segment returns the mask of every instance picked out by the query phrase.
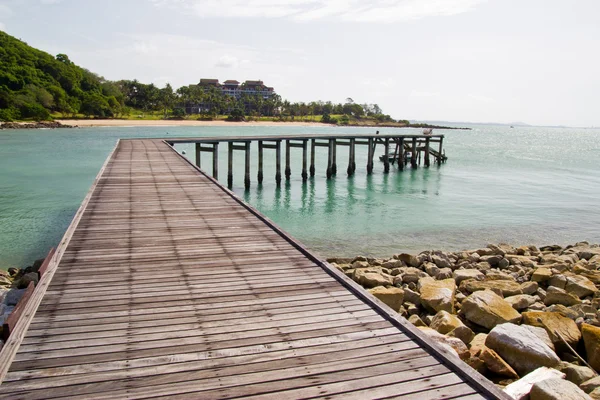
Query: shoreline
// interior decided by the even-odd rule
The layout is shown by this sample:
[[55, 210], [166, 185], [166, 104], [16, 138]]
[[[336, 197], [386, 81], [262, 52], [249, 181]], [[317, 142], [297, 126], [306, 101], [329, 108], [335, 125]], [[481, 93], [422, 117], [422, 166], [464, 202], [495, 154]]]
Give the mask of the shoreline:
[[370, 128], [379, 129], [388, 128], [401, 129], [406, 128], [421, 129], [426, 128], [452, 130], [471, 130], [471, 128], [463, 127], [449, 127], [423, 124], [409, 125], [375, 124], [352, 124], [344, 125], [328, 124], [320, 122], [290, 121], [237, 121], [215, 120], [135, 120], [113, 119], [57, 119], [53, 121], [37, 122], [10, 122], [0, 123], [0, 130], [17, 129], [46, 129], [69, 128], [104, 127], [226, 127], [255, 127], [259, 126], [268, 127], [288, 126], [303, 127], [343, 127]]
[[524, 376], [535, 371], [546, 376], [539, 367], [551, 367], [544, 371], [559, 377], [565, 377], [570, 393], [594, 392], [592, 398], [600, 398], [600, 380], [594, 370], [600, 370], [600, 245], [587, 242], [579, 242], [565, 246], [514, 246], [506, 244], [491, 244], [483, 248], [452, 252], [430, 250], [415, 254], [401, 253], [388, 258], [375, 258], [360, 256], [352, 258], [327, 258], [330, 264], [407, 320], [430, 339], [453, 352], [466, 363], [511, 395], [528, 380]]
[[145, 126], [149, 127], [154, 126], [168, 126], [175, 127], [179, 126], [188, 127], [219, 127], [230, 126], [235, 127], [250, 126], [248, 127], [257, 126], [295, 126], [308, 127], [319, 126], [321, 127], [330, 125], [317, 122], [285, 122], [263, 121], [235, 122], [220, 120], [207, 121], [189, 120], [124, 120], [112, 119], [94, 120], [90, 119], [64, 120], [57, 119], [56, 121], [63, 125], [67, 125], [81, 127], [130, 127]]

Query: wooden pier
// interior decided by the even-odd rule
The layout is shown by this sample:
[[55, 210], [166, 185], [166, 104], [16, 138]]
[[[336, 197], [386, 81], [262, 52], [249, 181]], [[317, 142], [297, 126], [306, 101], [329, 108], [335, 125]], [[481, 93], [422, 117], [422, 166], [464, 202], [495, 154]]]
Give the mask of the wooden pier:
[[408, 322], [308, 250], [213, 179], [199, 170], [162, 140], [121, 140], [105, 163], [32, 294], [0, 354], [0, 399], [129, 399], [148, 398], [199, 399], [251, 398], [270, 399], [318, 398], [337, 399], [400, 398], [434, 399], [443, 398], [509, 398], [451, 353], [436, 346]]
[[[411, 168], [417, 168], [423, 158], [424, 167], [430, 167], [432, 157], [438, 165], [447, 160], [443, 148], [444, 135], [417, 135], [377, 134], [335, 135], [317, 134], [319, 135], [286, 135], [184, 138], [168, 139], [168, 143], [173, 146], [179, 144], [195, 144], [195, 164], [200, 168], [202, 153], [212, 153], [212, 176], [217, 180], [219, 176], [219, 144], [227, 145], [228, 155], [227, 185], [230, 189], [233, 185], [233, 167], [234, 151], [243, 151], [245, 160], [244, 187], [249, 188], [251, 184], [251, 149], [255, 142], [258, 147], [257, 183], [262, 184], [264, 177], [263, 163], [265, 149], [275, 150], [276, 165], [275, 182], [280, 186], [282, 179], [282, 146], [285, 145], [285, 177], [288, 181], [291, 176], [291, 148], [299, 148], [302, 152], [301, 176], [303, 181], [314, 176], [316, 171], [315, 162], [316, 147], [327, 147], [328, 151], [326, 173], [328, 179], [337, 174], [337, 146], [348, 146], [348, 164], [346, 171], [348, 176], [354, 175], [356, 168], [356, 146], [367, 146], [367, 158], [366, 171], [368, 175], [373, 173], [377, 144], [383, 145], [384, 154], [380, 158], [384, 164], [384, 173], [389, 173], [391, 164], [396, 164], [399, 170], [404, 169], [409, 160]], [[310, 141], [310, 167], [307, 163], [309, 143]], [[438, 145], [437, 150], [431, 148], [436, 144]], [[405, 154], [410, 154], [410, 158], [406, 158]]]

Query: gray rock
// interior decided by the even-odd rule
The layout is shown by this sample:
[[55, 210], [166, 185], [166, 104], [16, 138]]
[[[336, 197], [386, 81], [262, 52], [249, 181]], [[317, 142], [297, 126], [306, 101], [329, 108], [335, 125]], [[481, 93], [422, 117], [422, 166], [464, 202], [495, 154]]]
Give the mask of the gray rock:
[[561, 379], [551, 378], [535, 383], [532, 388], [530, 394], [530, 400], [591, 400], [591, 397], [581, 390], [574, 383]]
[[571, 276], [567, 276], [567, 282], [566, 280], [565, 290], [569, 293], [579, 297], [580, 298], [588, 296], [595, 294], [598, 290], [595, 286], [593, 282], [583, 276], [575, 275]]
[[420, 304], [420, 294], [408, 288], [404, 288], [404, 301], [409, 303], [416, 304]]
[[580, 388], [587, 393], [591, 393], [593, 391], [598, 388], [600, 388], [600, 376], [596, 376], [580, 384]]
[[595, 377], [596, 373], [589, 367], [576, 365], [569, 363], [561, 363], [558, 369], [566, 375], [566, 379], [578, 385]]
[[469, 296], [462, 302], [461, 311], [468, 320], [476, 324], [490, 329], [494, 328], [497, 324], [508, 322], [513, 322], [518, 323], [521, 319], [521, 315], [507, 302], [501, 297], [489, 290], [484, 290], [475, 292]]
[[485, 275], [478, 270], [474, 269], [458, 269], [454, 271], [453, 276], [457, 285], [458, 285], [463, 281], [469, 279], [474, 279], [480, 281], [485, 279]]
[[522, 376], [542, 366], [551, 367], [557, 366], [560, 362], [560, 360], [553, 350], [540, 340], [538, 336], [528, 329], [511, 323], [506, 323], [497, 326], [489, 333], [485, 344], [496, 352]]
[[433, 255], [431, 258], [433, 262], [437, 266], [441, 269], [446, 268], [452, 268], [452, 264], [449, 259], [450, 258], [438, 255]]
[[26, 289], [10, 289], [7, 294], [4, 301], [6, 305], [11, 306], [15, 306], [21, 298], [23, 295]]
[[582, 302], [578, 297], [568, 293], [564, 290], [556, 287], [550, 286], [548, 288], [544, 302], [547, 305], [557, 304], [561, 304], [565, 306], [572, 306], [576, 304], [580, 304]]
[[522, 294], [520, 295], [510, 296], [505, 298], [504, 300], [511, 304], [514, 309], [519, 311], [525, 309], [529, 307], [538, 301], [538, 297], [536, 296]]
[[448, 268], [442, 268], [444, 269], [440, 269], [439, 273], [435, 276], [435, 279], [440, 280], [442, 280], [452, 278], [453, 274], [452, 269]]

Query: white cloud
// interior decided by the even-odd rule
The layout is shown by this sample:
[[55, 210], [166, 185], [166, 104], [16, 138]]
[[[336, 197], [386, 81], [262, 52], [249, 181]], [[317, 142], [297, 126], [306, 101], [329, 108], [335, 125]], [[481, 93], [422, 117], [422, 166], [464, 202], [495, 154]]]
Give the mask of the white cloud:
[[241, 60], [237, 57], [226, 54], [226, 55], [221, 56], [217, 61], [215, 65], [216, 67], [227, 68], [236, 68], [247, 64], [250, 62], [247, 60]]
[[342, 0], [148, 0], [158, 6], [163, 6], [182, 8], [193, 11], [200, 16], [206, 18], [287, 18], [299, 21], [329, 20], [372, 22], [392, 22], [404, 20], [417, 19], [433, 16], [450, 16], [470, 11], [486, 0]]
[[0, 22], [0, 30], [2, 31], [6, 31], [6, 28], [4, 23]]
[[158, 49], [154, 44], [148, 42], [142, 41], [138, 41], [133, 43], [133, 50], [137, 53], [146, 54], [155, 53], [159, 50]]

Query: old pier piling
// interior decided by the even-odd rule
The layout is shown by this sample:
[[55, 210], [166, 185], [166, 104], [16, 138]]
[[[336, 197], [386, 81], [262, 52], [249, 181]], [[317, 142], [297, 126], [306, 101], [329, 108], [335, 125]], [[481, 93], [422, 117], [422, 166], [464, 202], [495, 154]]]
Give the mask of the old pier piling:
[[[337, 174], [337, 146], [348, 146], [348, 165], [346, 171], [348, 176], [354, 175], [356, 170], [356, 146], [367, 146], [367, 154], [366, 173], [372, 175], [374, 168], [374, 160], [378, 144], [382, 145], [383, 153], [379, 158], [383, 163], [383, 173], [389, 173], [392, 165], [396, 165], [399, 170], [403, 170], [409, 162], [412, 168], [417, 168], [421, 161], [425, 167], [431, 166], [431, 157], [439, 165], [447, 160], [443, 148], [443, 135], [358, 134], [354, 135], [332, 135], [319, 134], [315, 135], [282, 135], [193, 138], [170, 138], [167, 142], [172, 146], [179, 144], [195, 144], [195, 164], [201, 168], [201, 152], [212, 153], [213, 178], [218, 179], [218, 152], [220, 143], [228, 143], [228, 160], [227, 183], [229, 187], [233, 187], [233, 170], [234, 150], [243, 151], [245, 159], [244, 186], [249, 189], [251, 182], [252, 149], [256, 142], [258, 149], [258, 166], [257, 183], [262, 184], [264, 177], [264, 149], [275, 149], [275, 162], [276, 166], [275, 181], [280, 186], [282, 179], [282, 145], [285, 145], [285, 161], [284, 174], [286, 180], [290, 180], [292, 175], [292, 149], [297, 148], [302, 150], [302, 160], [301, 175], [303, 182], [316, 174], [316, 147], [327, 147], [327, 161], [325, 173], [328, 180]], [[308, 162], [309, 142], [310, 140], [310, 165]], [[437, 150], [431, 147], [438, 143]]]

